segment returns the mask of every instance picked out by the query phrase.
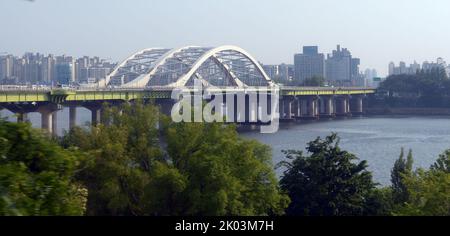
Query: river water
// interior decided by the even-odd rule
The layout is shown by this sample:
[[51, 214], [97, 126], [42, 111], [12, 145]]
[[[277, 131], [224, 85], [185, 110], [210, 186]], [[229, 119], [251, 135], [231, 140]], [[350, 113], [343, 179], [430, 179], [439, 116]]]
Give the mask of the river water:
[[[273, 163], [277, 163], [285, 159], [282, 150], [293, 149], [304, 150], [308, 142], [318, 137], [324, 137], [335, 131], [341, 137], [340, 144], [341, 148], [354, 154], [362, 160], [367, 160], [375, 181], [383, 185], [390, 185], [390, 171], [395, 161], [399, 156], [401, 148], [405, 147], [405, 155], [408, 149], [413, 149], [414, 167], [428, 168], [437, 158], [439, 154], [450, 148], [450, 117], [423, 117], [391, 116], [389, 117], [370, 117], [352, 118], [323, 121], [313, 121], [290, 124], [281, 124], [280, 130], [273, 134], [262, 134], [257, 130], [241, 132], [242, 137], [254, 139], [271, 146], [273, 150]], [[62, 134], [63, 130], [68, 129], [68, 108], [58, 112], [58, 134]], [[90, 112], [84, 108], [77, 108], [77, 124], [82, 125], [90, 121]], [[29, 118], [32, 122], [34, 127], [40, 127], [40, 113], [30, 113]], [[16, 120], [9, 111], [2, 110], [0, 116], [7, 117], [11, 120]], [[282, 169], [277, 169], [277, 175], [282, 175]]]
[[[282, 150], [292, 149], [301, 150], [305, 150], [307, 143], [319, 136], [323, 138], [335, 131], [340, 137], [340, 147], [354, 154], [362, 160], [367, 160], [369, 166], [369, 170], [373, 172], [374, 180], [382, 185], [390, 185], [390, 172], [396, 159], [398, 158], [402, 147], [405, 148], [405, 156], [409, 149], [413, 149], [414, 167], [429, 168], [442, 152], [450, 148], [450, 117], [423, 117], [391, 116], [389, 117], [372, 117], [350, 118], [337, 120], [310, 122], [304, 122], [300, 124], [286, 124], [282, 125], [277, 133], [271, 134], [262, 134], [256, 131], [242, 133], [242, 136], [249, 138], [256, 139], [271, 146], [273, 150], [273, 162], [277, 163], [285, 159]], [[283, 170], [278, 169], [276, 174], [281, 175]]]

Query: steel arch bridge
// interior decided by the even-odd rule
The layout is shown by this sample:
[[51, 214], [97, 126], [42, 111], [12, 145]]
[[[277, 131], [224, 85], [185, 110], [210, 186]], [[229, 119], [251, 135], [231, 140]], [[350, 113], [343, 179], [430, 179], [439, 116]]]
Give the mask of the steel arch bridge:
[[154, 48], [148, 48], [135, 53], [130, 56], [116, 66], [116, 67], [106, 78], [99, 81], [98, 87], [135, 88], [159, 87], [168, 88], [173, 88], [187, 86], [192, 86], [194, 78], [200, 80], [204, 86], [233, 87], [243, 88], [248, 87], [271, 87], [275, 85], [265, 72], [256, 59], [243, 49], [236, 46], [227, 45], [214, 48], [210, 47], [188, 46], [174, 49]]

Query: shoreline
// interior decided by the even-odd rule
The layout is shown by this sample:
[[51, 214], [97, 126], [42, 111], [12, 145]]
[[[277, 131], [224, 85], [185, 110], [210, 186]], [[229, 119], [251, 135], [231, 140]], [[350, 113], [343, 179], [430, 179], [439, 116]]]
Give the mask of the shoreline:
[[394, 108], [384, 107], [382, 108], [366, 108], [365, 111], [364, 115], [366, 116], [379, 115], [400, 115], [413, 116], [411, 115], [418, 116], [450, 116], [450, 108], [410, 108], [406, 107]]

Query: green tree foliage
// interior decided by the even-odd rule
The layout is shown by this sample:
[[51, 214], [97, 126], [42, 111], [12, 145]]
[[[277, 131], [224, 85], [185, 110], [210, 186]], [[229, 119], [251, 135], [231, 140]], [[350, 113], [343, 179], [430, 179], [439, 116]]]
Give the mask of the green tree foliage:
[[391, 171], [392, 195], [394, 204], [401, 204], [408, 201], [409, 197], [408, 195], [408, 191], [407, 187], [404, 182], [404, 179], [412, 174], [413, 170], [412, 169], [413, 162], [412, 151], [411, 149], [408, 154], [406, 160], [404, 157], [404, 150], [402, 147], [400, 157], [395, 161], [393, 169]]
[[395, 205], [393, 212], [394, 215], [419, 216], [439, 216], [450, 215], [450, 173], [448, 168], [449, 158], [449, 151], [447, 151], [439, 156], [438, 160], [431, 166], [430, 170], [419, 169], [415, 171], [412, 171], [412, 158], [409, 154], [406, 161], [402, 159], [402, 155], [398, 161], [397, 159], [396, 166], [401, 168], [397, 168], [399, 178], [398, 180], [397, 191], [393, 186], [393, 198]]
[[445, 172], [450, 173], [450, 150], [446, 150], [443, 154], [441, 154], [437, 160], [431, 167], [432, 170], [437, 171], [441, 171]]
[[[287, 168], [280, 182], [281, 188], [288, 193], [292, 201], [287, 210], [287, 214], [292, 215], [319, 215], [323, 216], [354, 215], [362, 215], [367, 214], [366, 206], [373, 192], [375, 185], [372, 181], [372, 177], [370, 172], [366, 170], [367, 166], [365, 161], [354, 163], [357, 159], [356, 156], [340, 149], [338, 144], [339, 142], [336, 134], [332, 134], [323, 140], [319, 138], [309, 143], [307, 149], [311, 156], [305, 156], [302, 151], [285, 151], [288, 159], [292, 160], [292, 163], [284, 162], [280, 164]], [[373, 205], [376, 204], [373, 198], [369, 202]]]
[[287, 197], [278, 190], [276, 179], [272, 169], [270, 148], [255, 141], [244, 140], [239, 137], [233, 126], [226, 126], [216, 123], [211, 124], [193, 123], [179, 123], [170, 125], [167, 132], [168, 152], [174, 165], [184, 176], [189, 177], [183, 196], [184, 213], [190, 215], [263, 215], [269, 213], [281, 215], [288, 202]]
[[90, 129], [73, 129], [63, 138], [64, 146], [74, 146], [89, 153], [92, 158], [88, 168], [80, 174], [80, 178], [89, 189], [88, 208], [88, 215], [255, 215], [282, 214], [289, 201], [287, 195], [282, 194], [278, 187], [271, 163], [271, 149], [257, 142], [240, 139], [234, 127], [216, 123], [174, 123], [168, 122], [158, 123], [158, 109], [138, 102], [132, 106], [127, 104], [119, 108], [104, 108], [103, 123]]
[[75, 181], [73, 177], [79, 165], [78, 160], [82, 159], [78, 152], [74, 150], [65, 150], [60, 147], [44, 134], [39, 131], [32, 129], [29, 124], [19, 123], [11, 123], [0, 119], [0, 215], [83, 215], [85, 210], [86, 198], [87, 192], [85, 188]]
[[376, 188], [372, 190], [369, 194], [366, 199], [365, 208], [365, 215], [374, 216], [387, 216], [392, 215], [392, 212], [395, 206], [395, 203], [393, 202], [392, 193], [392, 188], [390, 187], [384, 187], [382, 188]]
[[450, 173], [439, 171], [426, 171], [419, 169], [412, 175], [406, 176], [404, 181], [408, 190], [409, 198], [408, 202], [400, 206], [394, 213], [395, 215], [418, 216], [450, 216]]
[[391, 75], [386, 80], [381, 83], [379, 91], [389, 91], [389, 96], [379, 101], [372, 101], [372, 105], [377, 103], [387, 105], [393, 107], [448, 107], [450, 104], [450, 82], [444, 69], [437, 68], [435, 69], [418, 71], [417, 74], [411, 75], [404, 74], [398, 75]]

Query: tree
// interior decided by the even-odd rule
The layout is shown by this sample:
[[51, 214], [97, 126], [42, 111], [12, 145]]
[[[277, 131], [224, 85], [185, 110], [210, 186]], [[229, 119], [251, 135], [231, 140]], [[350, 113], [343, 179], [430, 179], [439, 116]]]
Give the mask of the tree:
[[88, 128], [76, 128], [69, 131], [62, 139], [62, 145], [66, 147], [75, 147], [87, 152], [90, 158], [86, 168], [77, 177], [86, 185], [89, 191], [87, 210], [87, 215], [140, 215], [151, 214], [143, 200], [147, 198], [146, 188], [152, 179], [152, 171], [158, 172], [163, 155], [159, 147], [157, 124], [158, 120], [157, 109], [152, 106], [146, 106], [141, 101], [133, 105], [124, 104], [119, 107], [111, 107], [104, 104], [102, 115], [102, 124]]
[[317, 87], [321, 87], [325, 85], [325, 78], [321, 76], [314, 76], [310, 78], [308, 78], [306, 79], [303, 84], [305, 86]]
[[400, 206], [394, 213], [394, 215], [417, 216], [446, 216], [450, 215], [450, 173], [439, 171], [432, 171], [434, 170], [427, 171], [420, 169], [413, 174], [405, 177], [404, 182], [407, 188], [409, 196], [408, 202]]
[[280, 165], [287, 168], [280, 182], [281, 188], [288, 193], [292, 201], [287, 210], [287, 214], [292, 215], [330, 216], [347, 215], [362, 215], [366, 214], [366, 207], [367, 201], [376, 185], [372, 182], [372, 176], [370, 172], [366, 170], [367, 166], [366, 161], [362, 161], [356, 164], [354, 161], [358, 160], [356, 156], [340, 149], [337, 134], [332, 134], [323, 140], [319, 138], [309, 143], [307, 149], [311, 156], [305, 156], [302, 151], [284, 151], [287, 157], [291, 162], [282, 162]]
[[392, 186], [393, 202], [396, 204], [401, 204], [408, 201], [409, 197], [407, 188], [404, 182], [404, 178], [412, 174], [412, 167], [413, 163], [412, 150], [410, 150], [406, 159], [404, 157], [404, 150], [402, 147], [400, 157], [395, 161], [393, 169], [391, 171], [391, 180]]
[[271, 151], [269, 147], [260, 143], [239, 138], [234, 126], [225, 126], [219, 123], [180, 123], [170, 125], [167, 131], [168, 152], [175, 167], [188, 179], [187, 186], [182, 197], [184, 214], [189, 215], [252, 215], [283, 214], [289, 200], [286, 195], [280, 193], [271, 162]]
[[382, 82], [379, 89], [382, 91], [389, 91], [389, 97], [384, 98], [382, 104], [391, 106], [410, 107], [448, 107], [450, 104], [450, 81], [448, 78], [447, 74], [443, 68], [435, 68], [428, 70], [423, 70], [419, 71], [415, 74], [408, 74], [392, 75]]
[[279, 190], [271, 162], [271, 149], [257, 142], [240, 139], [234, 127], [218, 123], [173, 123], [165, 117], [158, 115], [159, 111], [153, 106], [137, 102], [131, 106], [126, 104], [119, 108], [104, 107], [103, 123], [90, 129], [72, 129], [64, 138], [62, 142], [65, 146], [74, 146], [89, 153], [92, 161], [84, 171], [79, 175], [90, 191], [87, 211], [89, 215], [256, 215], [283, 214], [289, 201], [288, 197]]
[[431, 170], [437, 171], [441, 171], [445, 172], [450, 173], [450, 150], [446, 150], [443, 154], [441, 154], [435, 163], [431, 166]]
[[74, 180], [74, 176], [79, 167], [78, 160], [82, 158], [81, 154], [75, 150], [64, 150], [55, 143], [47, 136], [39, 131], [31, 128], [30, 124], [20, 123], [10, 123], [0, 119], [0, 215], [83, 215], [85, 210], [87, 191], [81, 184]]

